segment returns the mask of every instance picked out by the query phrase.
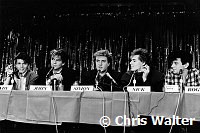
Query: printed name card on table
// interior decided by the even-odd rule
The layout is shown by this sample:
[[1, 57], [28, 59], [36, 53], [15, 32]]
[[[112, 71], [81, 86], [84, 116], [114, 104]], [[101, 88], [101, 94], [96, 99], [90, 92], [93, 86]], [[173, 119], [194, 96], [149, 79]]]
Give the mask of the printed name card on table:
[[200, 86], [189, 86], [191, 87], [187, 86], [189, 87], [185, 87], [185, 93], [200, 93]]
[[86, 86], [82, 85], [84, 86], [71, 86], [71, 91], [93, 91], [94, 90], [94, 86]]
[[180, 92], [179, 87], [178, 85], [165, 85], [164, 89], [165, 87], [165, 92]]
[[52, 91], [52, 90], [51, 86], [41, 85], [30, 85], [30, 91]]
[[128, 92], [151, 92], [151, 90], [150, 86], [128, 86], [127, 89]]
[[13, 86], [14, 85], [0, 85], [0, 91], [8, 90], [12, 90]]

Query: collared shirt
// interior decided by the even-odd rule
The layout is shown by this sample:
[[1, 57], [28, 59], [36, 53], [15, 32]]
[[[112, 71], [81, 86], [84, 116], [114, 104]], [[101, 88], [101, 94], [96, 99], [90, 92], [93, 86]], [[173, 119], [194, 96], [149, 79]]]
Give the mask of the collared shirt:
[[[184, 86], [200, 86], [200, 75], [199, 70], [195, 69], [197, 68], [193, 68], [189, 70], [187, 75], [186, 78]], [[181, 79], [181, 74], [175, 74], [169, 70], [166, 74], [165, 77], [165, 84], [170, 85], [180, 85]]]
[[18, 79], [19, 78], [15, 78], [15, 81], [17, 85], [17, 89], [20, 90], [26, 90], [26, 77], [21, 77]]
[[56, 72], [53, 70], [53, 74], [61, 74], [62, 68], [60, 70]]
[[19, 77], [19, 79], [16, 79], [16, 82], [19, 90], [26, 90], [26, 76], [28, 71], [25, 72], [21, 74], [22, 73], [18, 73]]

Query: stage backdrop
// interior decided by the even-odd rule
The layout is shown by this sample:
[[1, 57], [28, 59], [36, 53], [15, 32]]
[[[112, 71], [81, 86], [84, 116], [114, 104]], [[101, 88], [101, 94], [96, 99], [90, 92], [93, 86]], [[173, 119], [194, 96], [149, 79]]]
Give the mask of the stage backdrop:
[[[199, 36], [200, 32], [199, 13], [199, 2], [195, 1], [183, 3], [179, 2], [171, 3], [167, 0], [163, 3], [162, 1], [156, 3], [152, 1], [147, 3], [138, 1], [130, 2], [113, 3], [88, 1], [86, 2], [79, 0], [73, 2], [69, 0], [56, 3], [51, 1], [46, 3], [33, 0], [29, 2], [21, 1], [21, 3], [2, 1], [0, 17], [1, 18], [0, 29], [0, 61], [1, 75], [2, 75], [7, 64], [13, 63], [13, 59], [18, 52], [25, 51], [31, 56], [32, 60], [31, 69], [37, 72], [39, 72], [50, 68], [50, 64], [49, 51], [55, 48], [64, 48], [68, 55], [68, 59], [67, 66], [80, 71], [80, 76], [83, 70], [89, 70], [94, 68], [93, 55], [94, 52], [101, 49], [108, 49], [113, 55], [112, 68], [121, 72], [126, 72], [129, 68], [129, 57], [131, 52], [136, 48], [146, 48], [151, 54], [153, 61], [153, 65], [162, 72], [165, 73], [168, 66], [167, 59], [169, 52], [176, 49], [181, 49], [189, 51], [194, 56], [193, 66], [199, 68], [199, 56]], [[190, 6], [191, 4], [196, 6]]]

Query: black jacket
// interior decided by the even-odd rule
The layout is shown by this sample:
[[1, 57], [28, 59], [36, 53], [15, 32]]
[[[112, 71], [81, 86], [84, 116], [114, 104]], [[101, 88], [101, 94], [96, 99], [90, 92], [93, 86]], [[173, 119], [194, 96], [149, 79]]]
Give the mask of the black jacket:
[[[142, 77], [143, 72], [142, 74], [142, 72], [138, 73], [135, 73], [136, 85], [137, 86], [151, 86], [151, 91], [157, 92], [161, 92], [164, 85], [164, 74], [163, 74], [158, 71], [154, 69], [150, 69], [150, 71], [147, 77], [147, 79], [144, 83]], [[121, 79], [122, 86], [124, 86], [128, 85], [128, 84], [133, 73], [132, 71], [127, 71], [129, 72], [124, 73]], [[131, 84], [128, 86], [133, 86], [133, 80], [132, 78]]]

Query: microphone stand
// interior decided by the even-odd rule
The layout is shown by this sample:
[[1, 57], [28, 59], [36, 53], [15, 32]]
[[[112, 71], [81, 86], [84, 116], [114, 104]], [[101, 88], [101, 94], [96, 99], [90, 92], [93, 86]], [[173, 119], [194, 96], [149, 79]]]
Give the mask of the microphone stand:
[[111, 79], [111, 86], [110, 84], [111, 88], [111, 93], [113, 90], [113, 83], [117, 85], [119, 85], [117, 83], [107, 71], [105, 74], [105, 75]]
[[[178, 96], [177, 104], [175, 110], [174, 116], [178, 115], [177, 114], [178, 109], [180, 105], [180, 103], [182, 100], [183, 94], [182, 96], [183, 92], [183, 78], [182, 73], [183, 73], [181, 68], [180, 73], [181, 77], [180, 82], [179, 86], [180, 84], [180, 92]], [[170, 129], [169, 133], [171, 133], [173, 127], [173, 123], [170, 128]]]
[[183, 75], [183, 70], [181, 68], [180, 73], [181, 77], [180, 82], [180, 93], [183, 93], [183, 77], [182, 73]]
[[111, 80], [111, 93], [113, 89], [112, 84], [113, 82]]
[[52, 79], [53, 83], [52, 86], [52, 90], [55, 91], [57, 90], [57, 86], [56, 83], [57, 79]]
[[[129, 114], [129, 118], [132, 120], [131, 108], [131, 104], [130, 95], [128, 91], [127, 90], [128, 100]], [[133, 85], [135, 88], [136, 82], [135, 75], [136, 71], [134, 71], [132, 75], [133, 79]], [[131, 120], [130, 122], [131, 124], [129, 125], [132, 125], [132, 122]], [[132, 80], [132, 79], [131, 78], [131, 80]]]
[[[53, 69], [53, 67], [51, 67], [51, 68], [46, 75], [46, 85], [50, 85], [51, 79], [49, 78], [48, 80], [48, 77], [50, 73]], [[54, 89], [53, 85], [52, 87], [52, 91]]]
[[98, 86], [98, 82], [99, 84], [97, 77], [98, 79], [98, 77], [100, 70], [97, 70], [97, 73], [95, 79], [95, 88], [98, 89], [99, 87]]
[[[127, 89], [125, 90], [124, 88], [126, 87], [127, 88], [131, 83], [131, 82], [134, 77], [133, 83], [135, 87], [136, 82], [135, 77], [135, 73], [138, 71], [133, 71], [133, 74], [132, 74], [128, 84], [122, 88], [124, 89], [122, 90], [125, 92], [127, 92], [128, 102], [128, 108], [129, 114], [129, 118], [132, 119], [130, 105], [131, 104], [129, 92], [128, 93]], [[132, 125], [132, 121], [131, 120], [130, 127]], [[125, 100], [126, 102], [126, 99]], [[125, 132], [125, 129], [124, 130]]]

